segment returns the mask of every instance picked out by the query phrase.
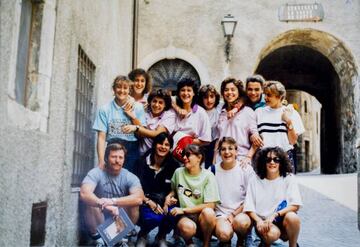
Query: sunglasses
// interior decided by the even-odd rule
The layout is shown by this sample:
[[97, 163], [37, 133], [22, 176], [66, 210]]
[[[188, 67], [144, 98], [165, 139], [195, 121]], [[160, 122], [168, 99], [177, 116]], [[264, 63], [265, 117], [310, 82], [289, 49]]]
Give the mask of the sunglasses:
[[183, 152], [182, 155], [182, 157], [186, 157], [189, 158], [191, 154], [194, 154], [188, 151], [187, 152]]
[[266, 158], [266, 163], [271, 163], [273, 161], [275, 163], [279, 164], [281, 161], [282, 160], [278, 157], [273, 157], [275, 158], [269, 157]]

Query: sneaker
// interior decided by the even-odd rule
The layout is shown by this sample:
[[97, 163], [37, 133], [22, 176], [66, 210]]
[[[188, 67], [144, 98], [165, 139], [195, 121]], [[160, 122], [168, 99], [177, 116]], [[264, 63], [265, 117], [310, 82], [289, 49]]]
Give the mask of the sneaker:
[[96, 244], [96, 247], [105, 247], [106, 245], [104, 241], [100, 236], [99, 238], [95, 240]]
[[146, 238], [142, 237], [139, 237], [136, 243], [136, 247], [146, 247], [147, 242]]

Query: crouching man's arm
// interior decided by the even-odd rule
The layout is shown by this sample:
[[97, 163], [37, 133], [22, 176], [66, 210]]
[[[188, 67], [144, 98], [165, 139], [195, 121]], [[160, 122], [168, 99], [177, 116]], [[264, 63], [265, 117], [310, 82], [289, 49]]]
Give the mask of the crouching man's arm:
[[105, 204], [111, 204], [112, 202], [112, 200], [108, 198], [100, 198], [96, 196], [94, 192], [95, 190], [95, 185], [85, 183], [81, 185], [80, 192], [80, 198], [86, 205], [96, 207], [103, 208]]
[[144, 197], [144, 193], [141, 187], [134, 187], [130, 189], [130, 194], [127, 196], [116, 198], [111, 198], [112, 204], [113, 206], [122, 207], [127, 207], [138, 206], [142, 204]]

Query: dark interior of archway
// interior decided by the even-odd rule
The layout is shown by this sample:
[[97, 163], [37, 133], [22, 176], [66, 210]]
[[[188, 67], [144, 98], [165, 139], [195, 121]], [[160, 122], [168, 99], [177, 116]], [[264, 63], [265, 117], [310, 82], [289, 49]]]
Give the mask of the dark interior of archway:
[[267, 55], [260, 63], [255, 72], [262, 75], [268, 80], [277, 80], [283, 83], [287, 89], [293, 89], [305, 91], [317, 98], [322, 105], [321, 120], [321, 173], [332, 174], [337, 172], [341, 153], [340, 146], [340, 117], [339, 78], [331, 63], [326, 57], [316, 50], [303, 46], [297, 45], [280, 48]]

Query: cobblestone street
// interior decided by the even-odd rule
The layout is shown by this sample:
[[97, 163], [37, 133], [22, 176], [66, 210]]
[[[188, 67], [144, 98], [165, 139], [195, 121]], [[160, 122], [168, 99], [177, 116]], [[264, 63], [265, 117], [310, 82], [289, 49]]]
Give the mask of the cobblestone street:
[[299, 241], [300, 246], [333, 246], [352, 247], [359, 246], [360, 240], [360, 233], [357, 227], [357, 213], [333, 200], [326, 197], [319, 193], [305, 187], [301, 185], [301, 190], [303, 198], [304, 206], [299, 213], [302, 220], [302, 226]]
[[[349, 208], [344, 206], [335, 200], [323, 195], [323, 194], [302, 185], [300, 185], [304, 206], [300, 209], [299, 214], [302, 221], [302, 225], [299, 240], [299, 246], [304, 247], [354, 247], [359, 246], [360, 240], [360, 233], [357, 227], [357, 212]], [[324, 185], [326, 177], [319, 176], [317, 179], [319, 184]], [[346, 192], [352, 191], [356, 193], [355, 184], [354, 182], [350, 190], [348, 188]], [[280, 243], [272, 246], [288, 246], [288, 243]], [[236, 238], [234, 237], [232, 242], [232, 246], [235, 246]], [[218, 246], [218, 242], [212, 242], [213, 247]], [[299, 179], [304, 184], [304, 179], [299, 175]], [[201, 242], [196, 241], [197, 246], [201, 246]], [[153, 231], [151, 237], [152, 240], [155, 234]], [[350, 179], [345, 176], [346, 182]], [[339, 183], [337, 187], [341, 186]], [[344, 191], [347, 188], [343, 188]]]

